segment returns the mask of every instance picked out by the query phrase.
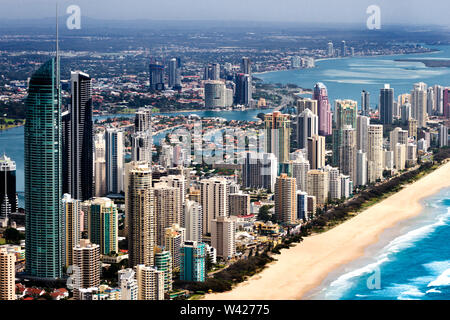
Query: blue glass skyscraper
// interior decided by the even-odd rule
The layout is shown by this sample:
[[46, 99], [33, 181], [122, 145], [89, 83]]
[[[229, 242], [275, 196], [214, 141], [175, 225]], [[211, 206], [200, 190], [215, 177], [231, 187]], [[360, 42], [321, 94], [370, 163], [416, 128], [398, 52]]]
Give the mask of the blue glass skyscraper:
[[205, 281], [206, 275], [206, 247], [204, 243], [200, 243], [195, 241], [186, 241], [181, 248], [181, 258], [180, 279], [184, 281], [190, 281], [201, 282]]
[[49, 280], [61, 278], [63, 262], [62, 255], [62, 209], [61, 162], [61, 119], [59, 89], [59, 72], [57, 56], [46, 62], [33, 74], [29, 83], [28, 96], [25, 103], [26, 109], [26, 120], [24, 133], [25, 151], [25, 200], [26, 222], [26, 274], [32, 277]]

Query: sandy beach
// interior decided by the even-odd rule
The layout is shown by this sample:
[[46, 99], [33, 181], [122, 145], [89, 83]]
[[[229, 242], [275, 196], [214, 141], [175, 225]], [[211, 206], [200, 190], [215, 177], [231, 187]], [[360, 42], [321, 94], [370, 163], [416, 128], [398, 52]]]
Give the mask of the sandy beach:
[[237, 286], [231, 291], [223, 293], [209, 294], [204, 297], [208, 300], [236, 299], [249, 300], [260, 299], [264, 300], [269, 299], [279, 300], [300, 299], [308, 292], [321, 284], [330, 272], [347, 263], [362, 256], [367, 247], [377, 242], [381, 234], [385, 229], [393, 227], [400, 221], [416, 216], [423, 210], [420, 200], [439, 192], [442, 188], [450, 186], [450, 161], [446, 164], [395, 194], [362, 212], [358, 215], [326, 232], [305, 238], [303, 242], [287, 250], [282, 250], [282, 254], [273, 256], [278, 260], [271, 264], [263, 271]]

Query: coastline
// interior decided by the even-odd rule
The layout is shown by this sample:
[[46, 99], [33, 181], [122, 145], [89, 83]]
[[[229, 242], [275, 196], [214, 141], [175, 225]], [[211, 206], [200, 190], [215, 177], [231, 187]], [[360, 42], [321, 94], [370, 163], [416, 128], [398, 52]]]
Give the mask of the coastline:
[[207, 300], [237, 299], [241, 300], [266, 300], [270, 299], [281, 300], [303, 299], [305, 295], [321, 285], [328, 275], [346, 264], [364, 256], [366, 249], [379, 241], [381, 235], [385, 230], [395, 227], [401, 222], [419, 215], [423, 209], [422, 200], [435, 194], [444, 188], [450, 186], [450, 160], [437, 169], [380, 202], [367, 209], [351, 219], [325, 232], [307, 237], [302, 242], [287, 250], [282, 250], [281, 254], [276, 256], [277, 261], [271, 264], [260, 273], [239, 284], [232, 290], [228, 292], [209, 294], [203, 298]]

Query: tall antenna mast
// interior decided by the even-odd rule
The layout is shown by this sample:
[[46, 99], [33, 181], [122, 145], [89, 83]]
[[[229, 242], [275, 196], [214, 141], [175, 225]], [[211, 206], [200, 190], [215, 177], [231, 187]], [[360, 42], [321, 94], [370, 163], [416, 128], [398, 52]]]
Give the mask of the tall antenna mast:
[[58, 107], [60, 104], [60, 72], [59, 53], [59, 34], [58, 15], [58, 2], [56, 2], [56, 64], [55, 68], [56, 74], [56, 87], [57, 99]]

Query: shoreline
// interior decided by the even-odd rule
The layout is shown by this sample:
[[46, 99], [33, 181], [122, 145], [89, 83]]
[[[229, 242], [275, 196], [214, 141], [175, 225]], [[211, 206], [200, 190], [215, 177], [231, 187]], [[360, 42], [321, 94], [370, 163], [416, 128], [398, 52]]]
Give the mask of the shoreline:
[[363, 211], [356, 216], [325, 232], [306, 237], [302, 242], [287, 250], [282, 250], [280, 255], [276, 255], [277, 261], [268, 265], [266, 269], [247, 280], [235, 286], [230, 292], [207, 294], [204, 300], [286, 300], [301, 299], [321, 285], [330, 274], [346, 264], [364, 256], [366, 249], [377, 243], [385, 230], [395, 227], [401, 222], [417, 216], [424, 210], [422, 200], [435, 194], [444, 188], [450, 186], [450, 160], [437, 169], [380, 202]]

